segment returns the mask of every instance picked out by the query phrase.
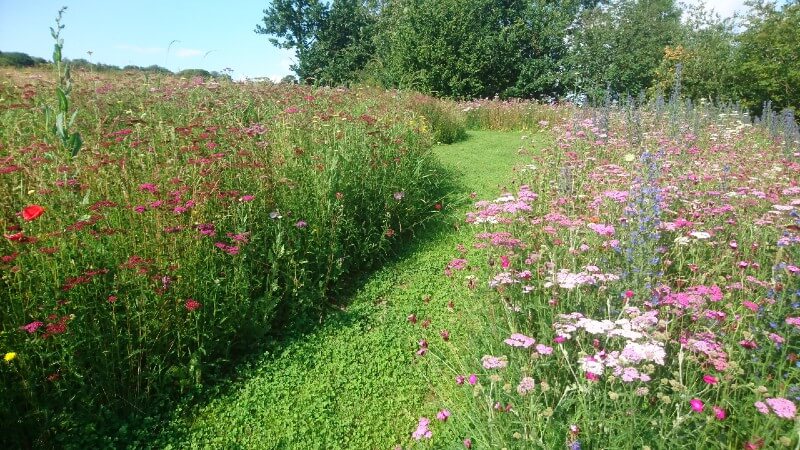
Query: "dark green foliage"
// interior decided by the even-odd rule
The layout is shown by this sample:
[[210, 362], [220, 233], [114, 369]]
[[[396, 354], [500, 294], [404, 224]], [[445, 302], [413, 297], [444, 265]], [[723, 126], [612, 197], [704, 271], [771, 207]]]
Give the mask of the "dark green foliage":
[[361, 72], [374, 53], [373, 29], [377, 21], [379, 10], [373, 0], [335, 0], [329, 4], [313, 0], [277, 0], [264, 12], [263, 25], [256, 26], [256, 33], [270, 35], [270, 42], [277, 47], [295, 50], [297, 61], [292, 67], [302, 82], [326, 85], [345, 85], [359, 78]]
[[569, 71], [566, 75], [570, 87], [576, 91], [586, 93], [595, 99], [602, 98], [607, 90], [636, 96], [641, 91], [651, 86], [655, 75], [655, 71], [662, 59], [665, 46], [676, 44], [680, 38], [681, 28], [680, 23], [681, 11], [674, 0], [645, 0], [623, 1], [617, 0], [606, 6], [584, 11], [578, 19], [572, 39], [572, 50], [567, 64]]
[[676, 76], [676, 65], [681, 64], [680, 95], [693, 100], [705, 99], [709, 101], [735, 101], [740, 98], [741, 86], [736, 85], [735, 76], [737, 68], [735, 56], [736, 50], [735, 42], [734, 23], [731, 19], [721, 20], [705, 11], [688, 11], [688, 20], [685, 21], [683, 37], [678, 45], [665, 47], [662, 62], [656, 70], [653, 91], [660, 91], [667, 95], [671, 95]]
[[0, 52], [0, 66], [21, 67], [33, 67], [39, 62], [34, 58], [25, 53], [19, 52]]
[[378, 62], [373, 65], [374, 76], [385, 85], [408, 88], [446, 97], [465, 98], [500, 96], [530, 97], [556, 94], [559, 89], [557, 70], [559, 62], [566, 50], [564, 42], [565, 30], [578, 6], [575, 2], [561, 1], [556, 3], [476, 0], [463, 1], [399, 0], [389, 3], [384, 11], [378, 36]]
[[737, 85], [742, 87], [742, 94], [746, 105], [753, 110], [759, 111], [763, 102], [770, 100], [777, 109], [788, 107], [797, 110], [800, 106], [800, 2], [794, 1], [780, 9], [773, 3], [758, 1], [751, 4], [752, 10], [746, 19], [747, 29], [736, 38], [739, 46], [737, 60], [738, 66]]
[[212, 77], [212, 73], [206, 70], [202, 69], [186, 69], [178, 72], [176, 75], [182, 77], [199, 77], [208, 78]]

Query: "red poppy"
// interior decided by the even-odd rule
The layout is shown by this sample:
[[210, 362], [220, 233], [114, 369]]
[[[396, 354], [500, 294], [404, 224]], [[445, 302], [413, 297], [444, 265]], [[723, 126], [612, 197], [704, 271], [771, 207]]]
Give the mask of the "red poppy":
[[42, 215], [46, 211], [42, 206], [33, 204], [28, 206], [23, 209], [21, 214], [24, 220], [28, 221], [32, 221], [36, 219]]

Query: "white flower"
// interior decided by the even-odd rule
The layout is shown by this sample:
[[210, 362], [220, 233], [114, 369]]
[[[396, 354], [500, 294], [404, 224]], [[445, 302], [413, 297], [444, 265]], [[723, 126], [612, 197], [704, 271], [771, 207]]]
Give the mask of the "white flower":
[[675, 244], [680, 246], [684, 246], [689, 245], [690, 241], [689, 237], [683, 236], [678, 236], [674, 241]]
[[711, 237], [710, 233], [701, 231], [695, 231], [690, 233], [691, 236], [696, 238], [697, 239], [707, 239]]

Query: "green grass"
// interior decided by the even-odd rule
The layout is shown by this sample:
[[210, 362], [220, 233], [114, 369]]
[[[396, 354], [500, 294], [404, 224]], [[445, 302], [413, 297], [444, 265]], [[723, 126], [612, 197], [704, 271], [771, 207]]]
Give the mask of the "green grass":
[[[472, 234], [457, 227], [469, 205], [468, 193], [476, 192], [481, 196], [493, 195], [512, 176], [511, 167], [526, 160], [518, 150], [523, 142], [520, 133], [470, 132], [467, 141], [436, 149], [441, 161], [458, 175], [462, 190], [450, 207], [445, 207], [440, 224], [415, 237], [393, 262], [363, 279], [350, 298], [338, 302], [346, 306], [327, 315], [322, 323], [312, 329], [298, 330], [285, 336], [258, 360], [241, 369], [227, 385], [219, 387], [220, 394], [205, 404], [181, 407], [170, 424], [159, 437], [159, 444], [175, 447], [277, 448], [385, 448], [410, 442], [410, 434], [420, 416], [435, 414], [436, 405], [432, 405], [434, 384], [443, 382], [444, 361], [415, 355], [419, 339], [427, 335], [430, 347], [441, 345], [440, 330], [449, 330], [452, 344], [467, 338], [477, 323], [464, 313], [471, 292], [456, 283], [443, 283], [442, 269], [457, 253], [455, 247], [470, 240]], [[416, 314], [418, 321], [415, 326], [407, 321], [408, 314]], [[431, 321], [426, 331], [420, 326], [425, 318]], [[446, 304], [454, 302], [452, 310]]]

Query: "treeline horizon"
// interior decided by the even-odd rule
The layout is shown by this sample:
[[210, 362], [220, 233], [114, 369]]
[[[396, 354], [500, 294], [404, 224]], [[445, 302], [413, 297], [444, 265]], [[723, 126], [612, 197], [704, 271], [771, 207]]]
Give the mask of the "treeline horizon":
[[[219, 78], [232, 79], [228, 73], [195, 68], [182, 70], [174, 72], [164, 67], [155, 64], [147, 66], [130, 65], [120, 66], [107, 64], [96, 62], [92, 62], [83, 58], [74, 59], [64, 58], [64, 62], [69, 64], [74, 69], [82, 69], [100, 72], [134, 71], [190, 77], [199, 76], [209, 78]], [[41, 57], [33, 56], [23, 52], [13, 51], [0, 51], [0, 67], [11, 67], [20, 68], [44, 66], [53, 64], [51, 61]]]
[[403, 88], [452, 99], [496, 98], [559, 99], [581, 96], [596, 101], [608, 96], [672, 95], [673, 86], [678, 86], [684, 98], [717, 102], [739, 102], [752, 111], [759, 111], [763, 103], [771, 100], [773, 107], [798, 110], [800, 101], [800, 0], [791, 0], [781, 5], [774, 1], [750, 0], [746, 16], [724, 19], [702, 8], [683, 8], [673, 0], [273, 0], [254, 32], [266, 35], [274, 46], [295, 51], [296, 62], [292, 67], [300, 82], [330, 86], [365, 83], [388, 88]]

